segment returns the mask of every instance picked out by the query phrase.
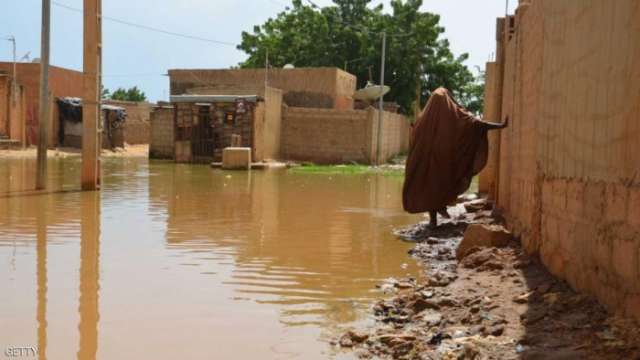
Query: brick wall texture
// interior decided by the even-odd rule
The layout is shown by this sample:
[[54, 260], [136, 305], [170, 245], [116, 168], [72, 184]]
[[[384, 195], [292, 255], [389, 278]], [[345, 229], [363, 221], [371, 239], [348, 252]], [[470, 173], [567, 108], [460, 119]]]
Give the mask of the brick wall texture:
[[173, 96], [188, 93], [193, 93], [225, 95], [264, 95], [265, 78], [268, 82], [268, 86], [281, 89], [284, 95], [290, 92], [301, 91], [327, 95], [332, 99], [335, 109], [349, 109], [353, 107], [353, 96], [356, 86], [356, 76], [334, 67], [317, 67], [315, 68], [298, 68], [292, 69], [270, 68], [266, 77], [264, 69], [177, 69], [169, 70], [170, 84], [170, 91]]
[[149, 157], [157, 159], [174, 159], [174, 111], [173, 107], [157, 107], [151, 112], [150, 121], [152, 125], [150, 129], [150, 134]]
[[[481, 177], [481, 187], [490, 193], [504, 212], [513, 230], [519, 234], [528, 251], [538, 254], [550, 271], [566, 280], [577, 289], [595, 294], [608, 308], [640, 318], [640, 150], [640, 21], [640, 2], [636, 0], [606, 0], [576, 1], [522, 0], [515, 16], [504, 21], [504, 28], [499, 29], [497, 63], [489, 64], [487, 93], [501, 104], [500, 109], [488, 109], [511, 119], [510, 125], [491, 144], [498, 152], [496, 166], [486, 168]], [[502, 83], [496, 92], [492, 87]]]
[[146, 102], [135, 102], [123, 101], [105, 100], [103, 103], [112, 105], [122, 107], [126, 110], [127, 114], [124, 130], [124, 139], [127, 144], [149, 144], [150, 138], [150, 116], [154, 105]]
[[[378, 125], [378, 112], [372, 108], [365, 110], [341, 110], [287, 107], [283, 112], [281, 150], [284, 158], [288, 160], [305, 161], [321, 164], [349, 163], [354, 162], [364, 164], [375, 164], [376, 156]], [[382, 126], [381, 157], [383, 161], [408, 150], [409, 126], [408, 121], [402, 115], [385, 112]]]

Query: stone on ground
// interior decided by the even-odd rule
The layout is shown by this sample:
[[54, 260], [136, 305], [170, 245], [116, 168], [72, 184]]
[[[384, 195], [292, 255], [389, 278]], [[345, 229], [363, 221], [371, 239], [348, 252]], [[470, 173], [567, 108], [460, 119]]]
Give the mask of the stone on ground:
[[249, 170], [251, 165], [251, 148], [245, 147], [228, 147], [223, 150], [223, 157], [222, 168], [229, 170]]
[[469, 250], [475, 247], [505, 247], [512, 239], [512, 234], [500, 225], [471, 224], [465, 231], [462, 241], [456, 250], [456, 256], [458, 260], [463, 259]]

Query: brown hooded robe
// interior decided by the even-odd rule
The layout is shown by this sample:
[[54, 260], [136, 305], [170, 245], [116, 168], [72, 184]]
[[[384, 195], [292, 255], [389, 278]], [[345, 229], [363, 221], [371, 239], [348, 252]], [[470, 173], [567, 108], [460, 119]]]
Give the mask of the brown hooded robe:
[[410, 213], [416, 213], [441, 210], [456, 200], [457, 196], [463, 193], [469, 188], [472, 178], [480, 172], [487, 162], [488, 151], [487, 130], [469, 113], [456, 102], [447, 89], [439, 88], [432, 93], [426, 106], [413, 127], [409, 152], [406, 164], [403, 191], [403, 208]]

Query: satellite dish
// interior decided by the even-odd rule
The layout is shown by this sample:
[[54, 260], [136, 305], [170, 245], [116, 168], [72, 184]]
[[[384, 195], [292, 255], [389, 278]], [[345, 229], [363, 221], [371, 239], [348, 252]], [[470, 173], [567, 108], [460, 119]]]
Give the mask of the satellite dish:
[[292, 64], [288, 64], [284, 65], [283, 69], [293, 69], [296, 67]]
[[370, 82], [368, 82], [365, 88], [356, 91], [354, 95], [354, 99], [358, 100], [367, 101], [372, 101], [377, 99], [388, 93], [390, 91], [390, 87], [385, 85], [385, 86], [376, 85]]

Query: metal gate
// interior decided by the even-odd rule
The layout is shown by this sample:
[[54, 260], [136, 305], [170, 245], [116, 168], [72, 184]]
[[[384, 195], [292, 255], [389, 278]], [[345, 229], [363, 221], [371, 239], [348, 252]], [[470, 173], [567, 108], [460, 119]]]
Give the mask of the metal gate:
[[196, 105], [197, 116], [193, 117], [195, 122], [192, 125], [191, 143], [192, 153], [192, 162], [209, 162], [213, 161], [215, 145], [214, 128], [213, 130], [214, 122], [210, 109], [210, 105]]

